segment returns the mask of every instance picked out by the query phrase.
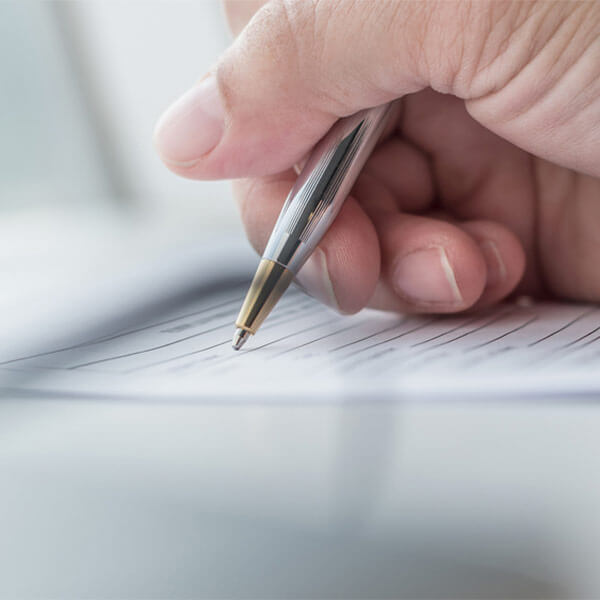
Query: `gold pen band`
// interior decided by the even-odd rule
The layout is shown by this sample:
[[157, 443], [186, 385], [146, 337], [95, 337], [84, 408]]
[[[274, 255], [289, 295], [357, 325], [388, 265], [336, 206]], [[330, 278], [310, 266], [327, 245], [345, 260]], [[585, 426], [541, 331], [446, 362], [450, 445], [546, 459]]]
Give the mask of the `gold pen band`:
[[254, 335], [259, 327], [281, 297], [294, 278], [294, 274], [289, 270], [273, 260], [263, 258], [260, 262], [257, 270], [236, 321], [236, 327], [244, 330]]

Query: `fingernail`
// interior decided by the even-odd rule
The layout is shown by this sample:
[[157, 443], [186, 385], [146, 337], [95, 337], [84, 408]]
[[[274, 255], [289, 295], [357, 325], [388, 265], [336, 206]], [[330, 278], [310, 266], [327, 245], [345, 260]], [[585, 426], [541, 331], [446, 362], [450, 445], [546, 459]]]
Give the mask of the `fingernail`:
[[154, 137], [155, 143], [159, 153], [165, 162], [181, 167], [188, 167], [216, 146], [221, 139], [224, 127], [224, 110], [214, 75], [209, 75], [178, 99], [162, 116], [156, 126]]
[[393, 271], [393, 285], [396, 292], [408, 301], [414, 304], [461, 304], [463, 300], [451, 265], [444, 249], [436, 246], [415, 251], [401, 258]]
[[479, 243], [486, 263], [487, 271], [486, 288], [492, 288], [500, 284], [506, 277], [506, 268], [496, 244], [490, 240], [485, 240]]
[[302, 289], [311, 296], [325, 304], [339, 311], [338, 303], [328, 271], [325, 253], [321, 249], [317, 249], [302, 267], [296, 277], [296, 281]]

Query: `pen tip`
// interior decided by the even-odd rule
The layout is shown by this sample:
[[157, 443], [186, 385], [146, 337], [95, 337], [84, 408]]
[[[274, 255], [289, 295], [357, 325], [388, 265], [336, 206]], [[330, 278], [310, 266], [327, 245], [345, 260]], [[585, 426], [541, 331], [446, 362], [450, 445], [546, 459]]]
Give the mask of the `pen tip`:
[[247, 330], [241, 328], [237, 328], [234, 334], [232, 342], [232, 346], [235, 351], [239, 350], [244, 344], [250, 334]]

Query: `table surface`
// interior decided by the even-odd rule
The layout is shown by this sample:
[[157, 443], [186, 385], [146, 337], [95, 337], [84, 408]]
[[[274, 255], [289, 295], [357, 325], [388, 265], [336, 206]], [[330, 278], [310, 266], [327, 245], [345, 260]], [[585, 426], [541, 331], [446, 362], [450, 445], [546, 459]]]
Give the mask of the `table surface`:
[[380, 598], [600, 598], [600, 409], [592, 399], [521, 399], [417, 402], [406, 399], [393, 404], [350, 403], [285, 405], [271, 402], [222, 406], [217, 403], [138, 402], [14, 397], [0, 401], [0, 597]]
[[[175, 598], [600, 598], [600, 408], [593, 398], [489, 399], [381, 402], [285, 403], [220, 404], [218, 400], [195, 403], [11, 396], [0, 394], [0, 598], [162, 597]], [[59, 231], [63, 218], [32, 228], [31, 220], [3, 224], [2, 248], [15, 266], [1, 297], [4, 335], [16, 312], [37, 307], [60, 282], [80, 284], [91, 265], [104, 264], [112, 277], [103, 228], [84, 226], [79, 220]], [[149, 252], [142, 240], [153, 237], [146, 227], [141, 239], [125, 229], [122, 236], [147, 263]], [[70, 243], [53, 251], [42, 233]], [[122, 263], [126, 251], [111, 242]]]

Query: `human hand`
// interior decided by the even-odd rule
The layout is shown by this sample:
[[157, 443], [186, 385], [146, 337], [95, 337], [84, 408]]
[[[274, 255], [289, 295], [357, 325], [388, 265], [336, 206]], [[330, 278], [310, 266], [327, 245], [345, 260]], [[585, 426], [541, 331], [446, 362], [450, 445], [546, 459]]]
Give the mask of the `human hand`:
[[454, 312], [499, 301], [513, 292], [592, 301], [600, 300], [600, 82], [600, 3], [467, 1], [276, 0], [260, 8], [262, 1], [228, 0], [226, 10], [237, 39], [207, 76], [170, 108], [157, 125], [156, 144], [165, 163], [178, 174], [196, 179], [235, 178], [234, 188], [249, 239], [259, 253], [263, 249], [286, 196], [296, 176], [293, 168], [338, 118], [403, 96], [397, 112], [336, 220], [297, 278], [310, 293], [343, 312], [353, 312], [365, 306], [411, 312]]

